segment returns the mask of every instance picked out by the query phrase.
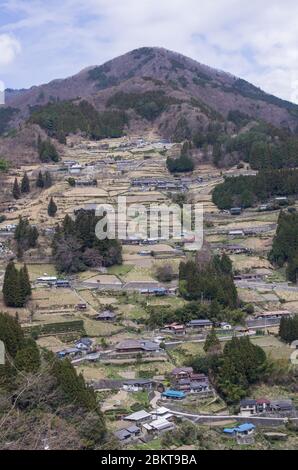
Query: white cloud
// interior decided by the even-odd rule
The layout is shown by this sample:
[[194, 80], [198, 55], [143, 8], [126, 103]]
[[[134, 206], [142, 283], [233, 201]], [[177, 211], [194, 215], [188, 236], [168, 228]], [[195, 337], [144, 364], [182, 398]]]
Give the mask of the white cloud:
[[[251, 81], [267, 91], [287, 99], [293, 98], [293, 84], [298, 80], [298, 62], [297, 51], [298, 37], [297, 28], [298, 4], [296, 0], [251, 0], [247, 2], [240, 0], [144, 0], [84, 0], [70, 0], [45, 2], [41, 0], [7, 0], [2, 2], [5, 10], [10, 13], [9, 21], [0, 28], [0, 33], [15, 33], [24, 44], [22, 56], [18, 64], [24, 71], [23, 79], [27, 85], [76, 73], [79, 69], [92, 64], [99, 64], [122, 53], [141, 46], [162, 46], [187, 55], [201, 62], [227, 71]], [[19, 83], [19, 75], [12, 65], [11, 70], [12, 81]]]
[[0, 66], [5, 66], [13, 62], [18, 53], [20, 52], [21, 48], [19, 41], [13, 37], [8, 34], [0, 34]]

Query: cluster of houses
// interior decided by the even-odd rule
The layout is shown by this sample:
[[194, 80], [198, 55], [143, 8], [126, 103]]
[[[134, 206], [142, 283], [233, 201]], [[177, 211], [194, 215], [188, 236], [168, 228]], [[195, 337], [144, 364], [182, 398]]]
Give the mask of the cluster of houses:
[[245, 399], [241, 400], [240, 405], [240, 416], [248, 416], [265, 413], [270, 414], [274, 413], [283, 414], [292, 414], [296, 412], [295, 407], [292, 400], [288, 399], [272, 400], [265, 398], [258, 399]]
[[[160, 330], [161, 333], [171, 334], [181, 336], [187, 334], [188, 330], [193, 331], [197, 331], [202, 332], [211, 330], [214, 326], [214, 323], [207, 319], [199, 319], [195, 320], [192, 320], [185, 324], [181, 324], [176, 322], [169, 324], [164, 325]], [[215, 325], [219, 330], [227, 330], [231, 331], [234, 328], [229, 323], [225, 322], [221, 322]], [[235, 326], [234, 330], [236, 330]], [[247, 329], [244, 330], [247, 331]]]
[[162, 398], [166, 399], [170, 399], [179, 400], [183, 399], [189, 394], [196, 394], [213, 395], [214, 391], [211, 385], [210, 385], [208, 377], [204, 374], [200, 374], [194, 373], [193, 367], [182, 367], [173, 369], [170, 375], [171, 383], [171, 389], [165, 390], [162, 394]]
[[123, 418], [123, 428], [114, 433], [115, 437], [122, 443], [128, 443], [137, 440], [145, 442], [164, 432], [173, 430], [176, 426], [173, 420], [174, 416], [166, 407], [160, 407], [153, 411], [149, 412], [142, 410], [136, 412]]
[[92, 347], [93, 341], [89, 338], [85, 337], [75, 341], [73, 348], [68, 348], [61, 350], [56, 353], [57, 357], [62, 359], [68, 357], [72, 358], [74, 357], [81, 356], [84, 354], [90, 353], [92, 351]]
[[131, 184], [132, 187], [143, 188], [150, 188], [163, 191], [175, 191], [184, 192], [188, 190], [190, 184], [195, 183], [202, 183], [202, 178], [188, 179], [169, 178], [147, 177], [139, 178], [132, 179]]

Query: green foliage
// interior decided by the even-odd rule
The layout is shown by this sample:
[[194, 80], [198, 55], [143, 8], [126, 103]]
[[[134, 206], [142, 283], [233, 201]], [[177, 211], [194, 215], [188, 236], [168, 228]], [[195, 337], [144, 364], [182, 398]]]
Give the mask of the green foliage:
[[224, 182], [216, 186], [212, 194], [212, 199], [219, 209], [229, 209], [233, 207], [239, 206], [244, 208], [253, 206], [255, 203], [268, 201], [269, 198], [276, 196], [287, 196], [297, 194], [298, 180], [298, 170], [294, 169], [285, 169], [281, 170], [265, 170], [261, 171], [255, 176], [241, 176], [233, 178], [226, 178]]
[[6, 159], [2, 158], [0, 158], [0, 173], [3, 172], [7, 172], [9, 168], [9, 163]]
[[269, 254], [269, 260], [281, 268], [286, 263], [288, 263], [287, 270], [287, 278], [292, 282], [296, 283], [298, 279], [298, 213], [286, 213], [282, 211], [280, 214], [278, 222], [278, 227], [273, 242], [271, 251]]
[[168, 96], [162, 91], [150, 91], [142, 93], [126, 93], [121, 91], [111, 96], [107, 103], [107, 106], [113, 106], [117, 108], [125, 110], [128, 109], [134, 109], [141, 117], [150, 121], [154, 120], [163, 112], [167, 110], [168, 106], [179, 103], [177, 99]]
[[226, 343], [220, 363], [220, 367], [216, 373], [216, 383], [220, 392], [228, 403], [238, 402], [239, 400], [247, 395], [250, 385], [256, 383], [261, 379], [266, 367], [266, 355], [262, 348], [251, 343], [248, 337], [237, 338], [235, 336], [232, 340]]
[[40, 137], [38, 139], [38, 152], [40, 160], [44, 163], [53, 162], [58, 162], [59, 160], [59, 155], [53, 143], [49, 139], [42, 141]]
[[284, 108], [291, 112], [296, 113], [298, 112], [298, 107], [297, 105], [287, 101], [266, 93], [259, 88], [251, 84], [245, 80], [239, 78], [239, 79], [235, 80], [231, 88], [226, 88], [225, 91], [237, 92], [243, 96], [250, 98], [254, 100], [258, 100]]
[[2, 291], [5, 304], [9, 307], [13, 307], [20, 308], [24, 306], [31, 295], [31, 286], [27, 269], [26, 265], [18, 271], [15, 266], [15, 264], [11, 261], [7, 265], [4, 277], [3, 286]]
[[27, 172], [25, 172], [21, 182], [21, 193], [29, 193], [30, 191], [30, 182], [28, 177]]
[[194, 169], [194, 163], [191, 157], [185, 154], [183, 154], [178, 158], [174, 159], [170, 157], [167, 158], [166, 163], [168, 169], [171, 173], [188, 172], [192, 172]]
[[74, 367], [68, 359], [63, 360], [56, 360], [53, 367], [53, 374], [57, 380], [59, 386], [62, 390], [66, 397], [69, 402], [75, 404], [80, 407], [93, 411], [97, 409], [96, 397], [93, 389], [87, 387], [85, 383], [82, 375], [78, 375]]
[[21, 195], [21, 192], [17, 178], [15, 178], [13, 187], [12, 192], [13, 197], [17, 200], [20, 199]]
[[50, 217], [54, 217], [56, 215], [57, 211], [57, 206], [55, 202], [54, 201], [53, 197], [52, 196], [48, 205], [48, 214]]
[[99, 240], [96, 236], [95, 230], [97, 224], [103, 218], [95, 216], [95, 211], [86, 211], [82, 209], [77, 212], [75, 222], [68, 216], [65, 217], [62, 227], [58, 226], [53, 241], [53, 256], [56, 267], [59, 272], [64, 272], [73, 273], [83, 271], [91, 267], [105, 266], [108, 267], [117, 264], [122, 264], [122, 247], [120, 243], [117, 239], [109, 239]]
[[217, 336], [214, 327], [208, 334], [205, 341], [204, 346], [204, 351], [209, 354], [216, 354], [220, 352], [221, 352], [221, 345], [219, 340]]
[[85, 333], [83, 320], [72, 320], [70, 321], [62, 322], [45, 324], [31, 327], [24, 327], [23, 329], [25, 334], [28, 335], [42, 336], [59, 334], [64, 333], [77, 333], [83, 336]]
[[24, 337], [23, 332], [21, 327], [16, 320], [12, 317], [5, 313], [0, 313], [0, 340], [4, 343], [6, 352], [8, 354], [14, 359], [17, 353], [23, 345], [24, 341]]
[[34, 373], [38, 371], [40, 367], [41, 363], [40, 355], [39, 350], [36, 343], [33, 339], [25, 339], [21, 349], [19, 349], [15, 357], [15, 365], [18, 369], [22, 371]]
[[189, 421], [183, 421], [173, 430], [166, 432], [162, 435], [161, 442], [163, 448], [171, 448], [186, 445], [198, 445], [202, 441], [203, 435], [199, 430], [196, 425]]
[[225, 255], [221, 258], [215, 256], [212, 261], [204, 267], [201, 267], [194, 261], [181, 262], [179, 270], [180, 294], [188, 300], [197, 300], [201, 299], [208, 300], [215, 300], [225, 306], [232, 308], [236, 308], [238, 300], [236, 286], [235, 288], [229, 259]]
[[31, 226], [28, 219], [19, 217], [19, 222], [16, 228], [14, 235], [14, 239], [17, 241], [18, 247], [25, 251], [31, 248], [36, 248], [37, 242], [39, 235], [37, 228], [35, 226]]
[[292, 318], [282, 318], [281, 321], [279, 331], [279, 335], [282, 340], [289, 344], [293, 342], [294, 341], [298, 340], [298, 315], [296, 315]]
[[40, 171], [37, 178], [36, 183], [36, 187], [40, 188], [41, 189], [46, 189], [52, 186], [52, 184], [53, 184], [51, 175], [47, 170], [44, 174], [42, 171]]
[[119, 82], [119, 78], [115, 76], [107, 75], [108, 69], [106, 65], [103, 66], [95, 67], [88, 72], [89, 79], [95, 81], [98, 89], [104, 89], [113, 86], [117, 85]]
[[30, 121], [40, 125], [47, 133], [51, 137], [58, 137], [62, 135], [66, 135], [80, 131], [85, 133], [89, 137], [96, 140], [108, 137], [112, 138], [122, 136], [124, 127], [128, 123], [127, 118], [124, 112], [114, 111], [107, 111], [100, 113], [87, 101], [81, 101], [78, 105], [70, 101], [63, 101], [65, 102], [50, 103], [33, 111]]

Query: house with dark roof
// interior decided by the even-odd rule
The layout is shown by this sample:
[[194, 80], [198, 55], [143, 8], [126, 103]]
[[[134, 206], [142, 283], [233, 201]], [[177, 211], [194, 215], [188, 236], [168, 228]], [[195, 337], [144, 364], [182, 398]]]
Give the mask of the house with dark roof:
[[189, 322], [188, 322], [186, 326], [189, 328], [200, 329], [212, 329], [213, 325], [213, 324], [210, 320], [204, 319], [200, 319], [196, 320], [192, 320]]
[[255, 414], [257, 411], [257, 404], [255, 399], [242, 399], [240, 403], [240, 414], [243, 416], [249, 416]]
[[160, 350], [159, 346], [158, 344], [148, 340], [137, 340], [132, 339], [128, 340], [125, 340], [117, 344], [115, 349], [117, 353], [137, 353], [156, 352]]
[[174, 378], [176, 382], [178, 380], [181, 379], [189, 379], [191, 375], [193, 372], [193, 368], [191, 367], [176, 367], [178, 368], [174, 368], [171, 372], [171, 376], [173, 380]]
[[171, 323], [173, 324], [165, 325], [161, 330], [161, 332], [165, 332], [170, 333], [177, 335], [185, 335], [186, 333], [186, 329], [185, 325], [176, 323]]
[[138, 426], [134, 425], [133, 425], [126, 428], [114, 432], [114, 436], [122, 443], [129, 442], [133, 440], [138, 438], [141, 434], [141, 430]]
[[272, 411], [280, 412], [284, 412], [286, 413], [294, 411], [295, 408], [293, 404], [292, 400], [285, 400], [281, 399], [283, 400], [272, 400], [270, 404], [270, 407]]
[[147, 379], [130, 379], [132, 380], [127, 380], [123, 382], [123, 387], [122, 385], [123, 390], [130, 391], [128, 392], [148, 391], [152, 390], [154, 387], [155, 382], [153, 380]]
[[116, 313], [113, 312], [109, 310], [106, 310], [96, 315], [95, 320], [98, 321], [115, 321], [115, 320], [117, 317]]

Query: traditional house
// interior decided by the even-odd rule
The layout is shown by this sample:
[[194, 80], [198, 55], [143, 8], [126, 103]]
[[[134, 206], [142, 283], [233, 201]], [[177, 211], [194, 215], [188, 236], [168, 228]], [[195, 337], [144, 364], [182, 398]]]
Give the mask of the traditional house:
[[292, 400], [272, 400], [270, 404], [270, 409], [273, 411], [285, 413], [292, 412], [295, 408], [293, 404]]
[[139, 437], [141, 433], [141, 429], [138, 427], [134, 425], [123, 429], [119, 430], [114, 433], [114, 435], [117, 439], [123, 443], [132, 441], [133, 440]]
[[154, 387], [154, 381], [149, 379], [132, 379], [130, 380], [126, 380], [123, 384], [123, 390], [129, 391], [132, 392], [145, 391], [149, 391], [153, 389]]
[[86, 338], [81, 338], [81, 339], [75, 342], [76, 349], [77, 348], [81, 350], [89, 350], [91, 348], [92, 344], [92, 340], [89, 338], [88, 338], [84, 337]]
[[160, 349], [158, 344], [148, 340], [135, 340], [131, 339], [133, 340], [125, 340], [119, 343], [118, 344], [115, 349], [116, 353], [127, 353], [153, 353], [159, 351]]
[[176, 381], [180, 379], [190, 378], [191, 374], [193, 374], [193, 368], [191, 367], [180, 367], [178, 368], [174, 368], [171, 372], [171, 377]]
[[131, 421], [135, 423], [135, 424], [139, 424], [150, 421], [152, 418], [151, 414], [145, 411], [146, 410], [141, 410], [125, 417], [124, 418], [125, 421]]
[[256, 400], [252, 399], [242, 399], [240, 403], [240, 414], [243, 416], [249, 416], [255, 414], [257, 410], [257, 404]]
[[230, 214], [233, 216], [241, 215], [242, 211], [242, 208], [238, 207], [235, 207], [230, 209]]
[[167, 431], [169, 431], [175, 428], [175, 424], [163, 418], [159, 418], [155, 420], [154, 420], [149, 423], [146, 423], [142, 425], [142, 427], [145, 433], [150, 434], [158, 434]]
[[189, 328], [202, 329], [212, 329], [213, 325], [213, 324], [210, 320], [204, 319], [200, 320], [192, 320], [185, 325]]
[[100, 313], [101, 314], [96, 315], [95, 320], [100, 321], [113, 321], [116, 319], [117, 315], [113, 312], [109, 310], [106, 310]]
[[173, 324], [166, 325], [160, 330], [166, 332], [168, 332], [177, 335], [185, 335], [186, 333], [186, 329], [185, 325], [176, 323], [171, 323]]

